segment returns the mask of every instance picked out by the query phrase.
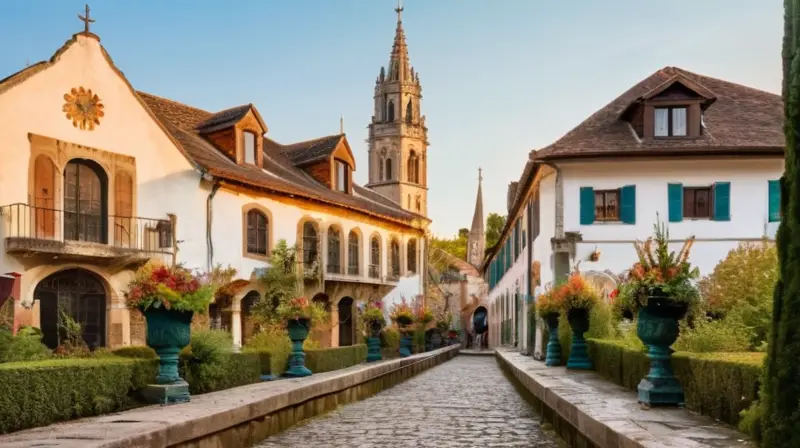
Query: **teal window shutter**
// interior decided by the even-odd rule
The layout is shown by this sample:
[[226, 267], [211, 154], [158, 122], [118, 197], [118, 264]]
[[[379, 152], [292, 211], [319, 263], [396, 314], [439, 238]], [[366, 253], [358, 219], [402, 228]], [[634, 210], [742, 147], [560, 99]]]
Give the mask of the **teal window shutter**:
[[580, 187], [580, 225], [591, 225], [595, 220], [595, 199], [594, 192], [592, 187]]
[[668, 184], [668, 208], [669, 222], [681, 222], [683, 217], [683, 188], [682, 184]]
[[620, 191], [620, 219], [623, 224], [636, 224], [636, 192], [635, 185], [629, 185], [621, 188]]
[[712, 186], [713, 194], [713, 219], [716, 221], [730, 221], [730, 182], [717, 182]]
[[780, 221], [781, 215], [780, 206], [781, 202], [780, 189], [780, 180], [770, 180], [768, 183], [768, 218], [769, 222], [776, 222]]

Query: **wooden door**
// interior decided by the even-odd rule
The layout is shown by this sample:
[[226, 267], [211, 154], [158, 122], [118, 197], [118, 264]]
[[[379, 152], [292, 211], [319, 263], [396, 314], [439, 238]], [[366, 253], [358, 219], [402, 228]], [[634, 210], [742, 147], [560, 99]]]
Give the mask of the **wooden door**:
[[36, 159], [34, 165], [34, 219], [35, 225], [32, 229], [34, 233], [33, 238], [52, 239], [55, 235], [55, 166], [48, 156], [40, 155]]

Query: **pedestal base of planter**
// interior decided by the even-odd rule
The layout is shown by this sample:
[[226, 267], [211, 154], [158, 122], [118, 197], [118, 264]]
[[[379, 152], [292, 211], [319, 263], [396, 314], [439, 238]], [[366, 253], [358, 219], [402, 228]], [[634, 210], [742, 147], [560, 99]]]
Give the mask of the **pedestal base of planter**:
[[546, 350], [545, 366], [558, 366], [562, 365], [561, 356], [561, 348], [558, 336], [558, 315], [554, 316], [548, 316], [546, 319], [548, 326], [549, 335]]
[[683, 406], [685, 398], [682, 387], [675, 377], [656, 379], [651, 379], [649, 376], [641, 380], [638, 386], [638, 402], [650, 407]]
[[571, 345], [570, 355], [566, 367], [571, 370], [593, 370], [593, 365], [588, 355], [587, 345], [584, 339], [576, 340], [574, 335], [573, 337], [573, 341]]
[[289, 377], [304, 377], [312, 375], [312, 373], [305, 365], [305, 355], [302, 351], [298, 352], [297, 351], [293, 351], [290, 356], [289, 361], [289, 367], [287, 371], [282, 376]]
[[399, 355], [402, 357], [406, 357], [411, 356], [412, 340], [411, 336], [403, 335], [401, 337], [399, 351]]
[[370, 362], [378, 361], [382, 360], [382, 356], [380, 346], [380, 337], [368, 337], [367, 340], [368, 353], [365, 361]]
[[153, 384], [145, 386], [141, 391], [142, 396], [148, 403], [165, 405], [169, 405], [190, 402], [189, 385], [183, 379], [170, 384]]

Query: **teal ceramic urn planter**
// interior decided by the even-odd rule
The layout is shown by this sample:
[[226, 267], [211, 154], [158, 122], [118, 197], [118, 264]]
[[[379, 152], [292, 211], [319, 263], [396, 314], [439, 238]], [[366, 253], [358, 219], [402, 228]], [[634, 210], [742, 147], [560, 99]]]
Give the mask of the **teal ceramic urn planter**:
[[289, 377], [302, 377], [309, 376], [313, 373], [305, 366], [305, 354], [303, 349], [303, 345], [308, 335], [310, 328], [310, 323], [308, 319], [290, 319], [287, 323], [287, 328], [290, 339], [292, 343], [292, 350], [288, 362], [288, 369], [283, 375]]
[[412, 343], [412, 339], [410, 331], [403, 329], [401, 332], [401, 337], [400, 342], [399, 353], [401, 357], [407, 357], [411, 355]]
[[546, 353], [545, 366], [558, 366], [562, 364], [561, 357], [561, 351], [560, 342], [558, 337], [559, 315], [557, 314], [552, 314], [545, 317], [545, 320], [548, 326], [548, 333], [549, 333]]
[[570, 309], [567, 313], [567, 318], [572, 331], [572, 339], [569, 359], [567, 362], [567, 368], [573, 370], [593, 370], [593, 365], [588, 355], [587, 344], [583, 335], [589, 330], [589, 315], [590, 311], [587, 309]]
[[366, 361], [371, 362], [382, 360], [382, 356], [380, 346], [380, 332], [382, 327], [381, 322], [373, 321], [370, 325], [370, 330], [371, 334], [367, 341], [368, 351]]
[[679, 331], [678, 321], [683, 318], [688, 310], [688, 305], [674, 302], [657, 290], [648, 300], [648, 304], [640, 310], [638, 314], [637, 333], [642, 342], [648, 346], [648, 357], [650, 361], [650, 369], [648, 375], [642, 379], [638, 386], [638, 401], [645, 406], [682, 406], [684, 402], [684, 392], [672, 369], [671, 362], [671, 345], [676, 341]]
[[179, 355], [182, 349], [189, 345], [191, 332], [190, 328], [193, 312], [170, 310], [163, 307], [151, 307], [143, 312], [147, 325], [147, 345], [154, 350], [159, 357], [159, 370], [156, 380], [156, 385], [149, 386], [143, 392], [148, 400], [154, 402], [162, 404], [172, 404], [190, 401], [188, 385], [179, 375]]

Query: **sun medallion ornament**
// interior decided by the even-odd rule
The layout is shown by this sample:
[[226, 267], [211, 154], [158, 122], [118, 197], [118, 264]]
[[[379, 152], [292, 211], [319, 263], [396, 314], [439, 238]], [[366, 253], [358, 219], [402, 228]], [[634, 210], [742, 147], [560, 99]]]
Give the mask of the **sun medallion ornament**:
[[101, 102], [100, 98], [89, 89], [85, 89], [82, 86], [78, 88], [72, 88], [69, 93], [64, 94], [65, 103], [62, 109], [65, 114], [67, 119], [72, 120], [74, 127], [78, 127], [82, 130], [94, 130], [95, 126], [100, 124], [100, 118], [104, 116], [104, 106]]

